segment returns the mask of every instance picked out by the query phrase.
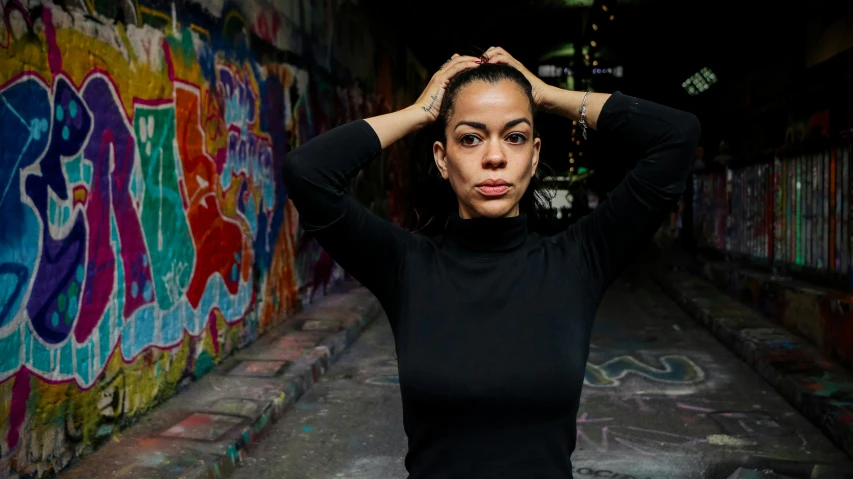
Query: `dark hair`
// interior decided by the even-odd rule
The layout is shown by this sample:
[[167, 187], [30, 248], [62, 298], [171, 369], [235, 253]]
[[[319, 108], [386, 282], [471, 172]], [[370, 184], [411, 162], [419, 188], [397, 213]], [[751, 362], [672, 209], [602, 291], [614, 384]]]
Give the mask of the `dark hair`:
[[[440, 141], [446, 144], [446, 129], [458, 95], [463, 87], [479, 81], [496, 84], [502, 81], [510, 81], [520, 88], [528, 100], [532, 114], [536, 113], [531, 84], [520, 71], [513, 67], [501, 64], [485, 63], [477, 67], [465, 70], [454, 77], [446, 88], [438, 118], [434, 123], [418, 132], [414, 144], [418, 163], [412, 201], [415, 215], [413, 229], [417, 232], [428, 235], [441, 234], [444, 230], [448, 218], [458, 212], [458, 199], [448, 180], [443, 179], [435, 164], [432, 148], [434, 141]], [[539, 224], [541, 211], [550, 207], [550, 197], [544, 192], [541, 170], [548, 167], [540, 161], [537, 169], [519, 203], [520, 212], [527, 215], [529, 228], [534, 231]], [[540, 136], [534, 127], [534, 138]]]

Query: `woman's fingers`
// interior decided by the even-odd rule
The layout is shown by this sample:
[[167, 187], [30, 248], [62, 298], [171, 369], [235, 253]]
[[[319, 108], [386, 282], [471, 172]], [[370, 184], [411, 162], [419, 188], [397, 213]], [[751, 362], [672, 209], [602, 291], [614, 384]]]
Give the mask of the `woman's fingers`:
[[439, 70], [436, 74], [448, 71], [452, 67], [460, 62], [479, 61], [479, 59], [475, 57], [469, 56], [462, 56], [458, 54], [454, 54], [450, 59], [441, 66]]
[[447, 66], [443, 72], [444, 75], [446, 75], [445, 81], [449, 81], [451, 79], [457, 74], [464, 70], [478, 66], [480, 60], [476, 58], [472, 57], [463, 57], [462, 61], [458, 59], [456, 61], [452, 62]]
[[466, 69], [476, 67], [481, 61], [479, 58], [455, 54], [434, 74], [431, 80], [414, 105], [426, 113], [428, 122], [435, 121], [439, 112], [443, 100], [444, 90], [455, 75]]
[[490, 47], [487, 51], [485, 55], [487, 59], [490, 63], [500, 63], [507, 64], [512, 66], [516, 66], [517, 62], [507, 51], [500, 47]]
[[504, 54], [508, 55], [506, 51], [502, 48], [500, 47], [492, 46], [484, 52], [484, 56], [490, 59], [498, 55]]
[[475, 57], [468, 56], [454, 55], [442, 68], [438, 73], [448, 73], [453, 70], [453, 71], [457, 71], [459, 65], [466, 65], [472, 62], [480, 61]]

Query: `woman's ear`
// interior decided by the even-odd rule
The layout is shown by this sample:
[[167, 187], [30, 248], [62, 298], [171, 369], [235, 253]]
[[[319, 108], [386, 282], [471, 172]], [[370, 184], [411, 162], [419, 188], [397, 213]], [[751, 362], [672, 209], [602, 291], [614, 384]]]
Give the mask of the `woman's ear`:
[[532, 160], [532, 172], [531, 177], [535, 174], [538, 166], [541, 146], [541, 139], [537, 136], [533, 141], [533, 148], [534, 148]]
[[435, 141], [433, 145], [433, 153], [435, 162], [438, 169], [443, 179], [448, 180], [447, 159], [445, 145], [438, 141]]

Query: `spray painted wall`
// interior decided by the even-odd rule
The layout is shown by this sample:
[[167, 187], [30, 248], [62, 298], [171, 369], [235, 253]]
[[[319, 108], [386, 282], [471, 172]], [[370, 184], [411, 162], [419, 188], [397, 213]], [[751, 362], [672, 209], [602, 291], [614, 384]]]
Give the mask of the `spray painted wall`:
[[43, 475], [88, 452], [236, 349], [254, 341], [264, 330], [310, 300], [314, 292], [342, 275], [315, 243], [303, 236], [280, 179], [281, 158], [290, 148], [338, 124], [398, 107], [412, 95], [391, 85], [422, 85], [423, 72], [406, 51], [385, 51], [357, 20], [357, 8], [339, 0], [229, 3], [221, 1], [67, 0], [59, 4], [37, 1], [3, 0], [0, 27], [0, 396], [0, 474]]

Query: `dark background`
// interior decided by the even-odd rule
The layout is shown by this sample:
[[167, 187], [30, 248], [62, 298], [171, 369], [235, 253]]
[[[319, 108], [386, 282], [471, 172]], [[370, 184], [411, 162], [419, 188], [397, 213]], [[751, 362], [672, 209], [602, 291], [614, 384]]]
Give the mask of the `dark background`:
[[[831, 112], [830, 136], [850, 127], [853, 78], [853, 40], [852, 1], [814, 0], [809, 2], [629, 0], [624, 1], [524, 0], [509, 2], [488, 2], [483, 0], [414, 2], [366, 0], [364, 4], [383, 25], [401, 36], [428, 71], [432, 72], [454, 53], [474, 53], [494, 45], [503, 47], [536, 74], [539, 65], [556, 63], [539, 59], [546, 53], [566, 43], [574, 43], [577, 50], [595, 40], [594, 57], [602, 68], [623, 66], [625, 76], [592, 75], [579, 52], [571, 61], [576, 90], [619, 91], [697, 113], [702, 123], [706, 158], [715, 157], [720, 140], [729, 140], [734, 156], [747, 161], [767, 150], [804, 140], [785, 138], [790, 126], [826, 109]], [[558, 173], [568, 172], [568, 151], [574, 151], [575, 167], [591, 167], [597, 171], [590, 183], [608, 191], [632, 165], [631, 159], [596, 149], [595, 144], [569, 145], [571, 122], [544, 114], [536, 121], [543, 138], [542, 159]], [[681, 83], [705, 66], [711, 69], [719, 80], [706, 91], [691, 97]]]

